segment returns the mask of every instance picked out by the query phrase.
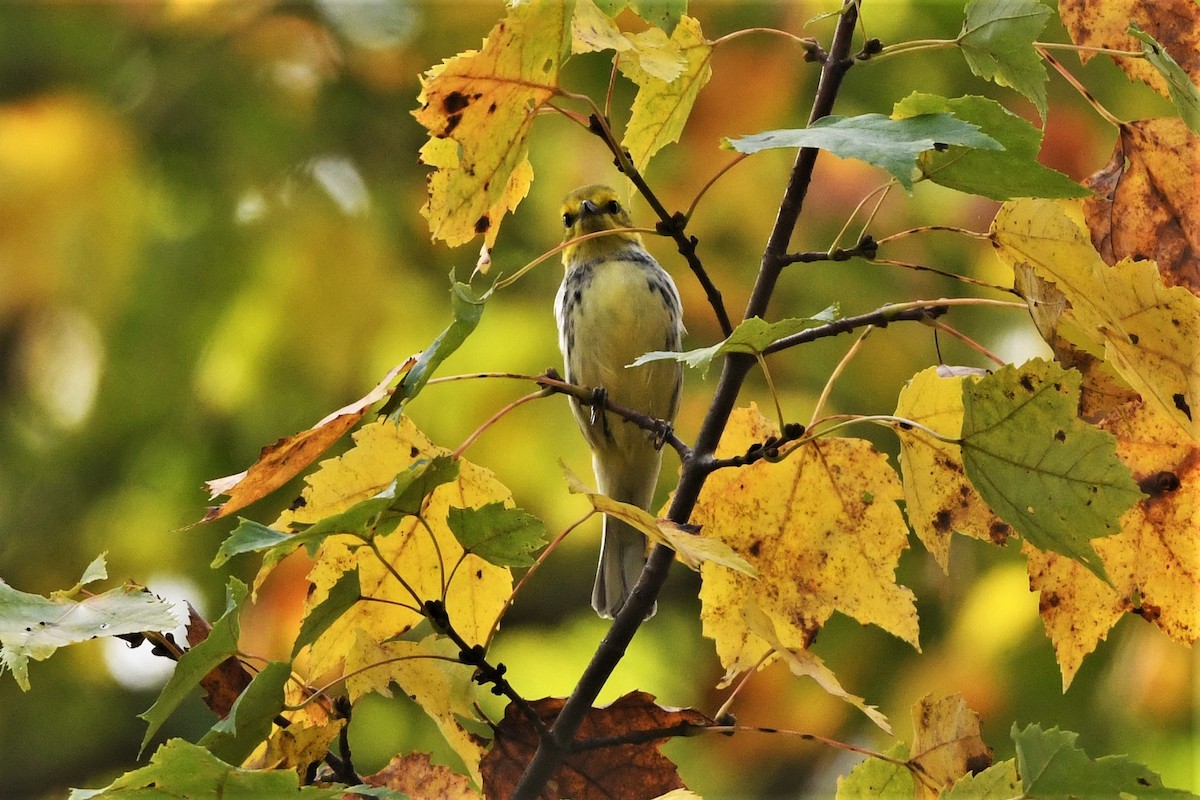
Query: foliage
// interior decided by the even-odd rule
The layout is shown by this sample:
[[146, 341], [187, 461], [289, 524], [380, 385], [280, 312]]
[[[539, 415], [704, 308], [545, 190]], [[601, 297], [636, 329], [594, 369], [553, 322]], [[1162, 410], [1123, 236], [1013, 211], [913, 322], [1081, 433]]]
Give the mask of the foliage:
[[[1112, 31], [1113, 0], [1061, 3], [1075, 45], [1037, 41], [1053, 14], [1034, 0], [970, 1], [956, 39], [852, 43], [874, 13], [869, 0], [829, 10], [827, 43], [781, 31], [737, 31], [709, 40], [684, 4], [535, 0], [510, 6], [482, 44], [425, 71], [414, 117], [428, 135], [419, 157], [430, 170], [423, 214], [433, 238], [455, 248], [481, 238], [483, 248], [469, 280], [451, 275], [451, 321], [427, 347], [387, 372], [371, 391], [306, 430], [265, 447], [247, 471], [207, 483], [212, 496], [228, 496], [196, 524], [225, 519], [306, 476], [298, 497], [269, 524], [242, 518], [216, 550], [213, 567], [262, 555], [253, 587], [231, 577], [223, 616], [210, 625], [192, 608], [185, 650], [168, 631], [177, 624], [166, 603], [130, 583], [93, 596], [82, 587], [107, 576], [99, 558], [73, 589], [44, 597], [0, 585], [0, 661], [28, 691], [28, 662], [88, 638], [141, 634], [178, 665], [145, 718], [144, 748], [197, 686], [217, 720], [195, 745], [173, 738], [105, 789], [76, 791], [73, 797], [194, 796], [220, 791], [248, 796], [370, 796], [655, 797], [684, 789], [684, 775], [660, 747], [674, 738], [777, 729], [738, 725], [729, 708], [777, 660], [891, 737], [891, 722], [810, 648], [838, 613], [920, 649], [919, 597], [901, 575], [911, 529], [954, 581], [971, 581], [950, 560], [954, 532], [1001, 547], [1016, 537], [1065, 688], [1119, 618], [1133, 611], [1184, 647], [1195, 643], [1199, 568], [1194, 543], [1200, 446], [1200, 288], [1191, 160], [1198, 141], [1195, 33], [1151, 22], [1151, 5], [1124, 3], [1124, 27]], [[654, 230], [673, 239], [708, 303], [704, 345], [686, 353], [648, 353], [637, 361], [668, 358], [722, 371], [691, 443], [663, 424], [556, 376], [497, 373], [477, 362], [462, 379], [524, 381], [533, 391], [493, 413], [454, 450], [438, 444], [410, 416], [449, 359], [466, 353], [488, 306], [503, 308], [549, 251], [519, 267], [502, 231], [533, 185], [537, 117], [551, 115], [598, 142], [658, 218]], [[593, 493], [569, 472], [565, 492], [646, 532], [655, 547], [641, 583], [568, 697], [527, 698], [520, 674], [496, 660], [502, 621], [575, 524], [546, 546], [546, 525], [488, 468], [464, 458], [464, 451], [522, 405], [568, 393], [620, 424], [636, 424], [681, 455], [679, 483], [656, 515]], [[914, 706], [912, 739], [876, 751], [805, 733], [798, 738], [868, 756], [838, 781], [839, 797], [1053, 797], [1070, 795], [1187, 796], [1126, 756], [1087, 757], [1071, 732], [1012, 724], [1013, 759], [994, 763], [977, 714], [958, 693]], [[1050, 53], [1077, 46], [1114, 60], [1172, 102], [1177, 116], [1124, 122], [1087, 96], [1119, 135], [1111, 163], [1083, 184], [1038, 163], [1043, 132], [992, 98], [911, 92], [885, 113], [831, 114], [843, 82], [924, 49], [958, 48], [972, 74], [1017, 92], [1048, 118], [1047, 63], [1077, 81]], [[839, 309], [858, 298], [804, 296], [802, 309], [768, 313], [780, 276], [800, 264], [851, 261], [947, 274], [943, 269], [892, 259], [893, 248], [934, 230], [924, 226], [875, 237], [883, 201], [897, 185], [911, 198], [930, 184], [1001, 202], [987, 232], [940, 226], [996, 252], [1000, 285], [956, 275], [972, 294], [890, 302], [852, 317]], [[809, 124], [720, 139], [735, 155], [683, 212], [668, 211], [646, 169], [678, 141], [719, 65], [713, 56], [748, 32], [780, 37], [821, 70]], [[733, 689], [715, 713], [667, 707], [645, 691], [595, 705], [677, 560], [700, 573], [700, 622]], [[698, 219], [735, 166], [781, 148], [798, 151], [786, 187], [740, 325], [730, 324]], [[861, 360], [866, 337], [889, 325], [959, 338], [992, 368], [930, 365], [901, 386], [893, 413], [829, 413], [829, 398], [844, 370]], [[405, 753], [371, 777], [356, 770], [346, 729], [371, 696], [392, 696], [396, 688], [414, 701], [445, 740], [453, 767]], [[792, 252], [789, 241], [810, 204], [819, 151], [883, 170], [824, 249]], [[240, 621], [252, 599], [299, 558], [307, 559], [302, 620], [280, 657], [245, 652]], [[946, 321], [969, 306], [1027, 312], [1052, 356], [1009, 365]], [[772, 373], [791, 351], [856, 330], [860, 337], [829, 372], [805, 422]], [[607, 91], [576, 87], [568, 63], [609, 63]], [[899, 474], [875, 440], [845, 435], [848, 426], [886, 428], [899, 444]], [[739, 400], [754, 370], [760, 369], [778, 420]], [[517, 445], [496, 470], [517, 473], [545, 454]], [[483, 687], [506, 704], [491, 717]], [[508, 274], [487, 275], [501, 252]], [[862, 229], [853, 245], [842, 246], [856, 220]]]

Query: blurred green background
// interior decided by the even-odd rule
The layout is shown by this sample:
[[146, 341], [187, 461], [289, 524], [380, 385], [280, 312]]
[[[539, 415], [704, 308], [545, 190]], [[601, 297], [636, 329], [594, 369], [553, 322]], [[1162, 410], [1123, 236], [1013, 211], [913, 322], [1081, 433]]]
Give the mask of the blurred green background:
[[[44, 593], [72, 585], [91, 558], [106, 550], [113, 579], [132, 578], [217, 616], [227, 573], [207, 566], [231, 522], [184, 529], [204, 514], [203, 480], [240, 471], [267, 445], [365, 393], [393, 365], [426, 346], [449, 320], [448, 272], [468, 277], [478, 252], [432, 245], [420, 215], [426, 170], [416, 162], [424, 131], [411, 119], [421, 70], [478, 43], [503, 12], [502, 4], [371, 0], [32, 3], [0, 3], [0, 578], [22, 590]], [[915, 541], [898, 576], [920, 599], [923, 655], [876, 629], [837, 616], [814, 645], [849, 690], [880, 706], [906, 738], [910, 705], [924, 694], [964, 693], [999, 758], [1011, 757], [1010, 725], [1033, 722], [1075, 730], [1090, 754], [1127, 753], [1162, 773], [1168, 785], [1195, 789], [1195, 656], [1138, 618], [1125, 619], [1087, 661], [1065, 695], [1017, 550], [958, 540], [949, 579]], [[0, 678], [0, 797], [56, 797], [70, 786], [99, 786], [132, 768], [162, 666], [117, 642], [94, 642], [32, 665], [30, 694]], [[683, 140], [654, 161], [648, 177], [670, 209], [683, 208], [731, 154], [717, 149], [719, 138], [802, 124], [818, 71], [794, 44], [762, 33], [722, 45]], [[528, 587], [498, 639], [498, 654], [527, 698], [568, 692], [605, 629], [587, 605], [598, 524], [570, 540]], [[825, 797], [855, 759], [840, 751], [779, 734], [675, 741], [668, 746], [690, 787], [706, 797]], [[485, 434], [467, 456], [491, 468], [554, 533], [582, 514], [582, 501], [566, 493], [557, 459], [587, 476], [588, 456], [561, 397], [520, 408]], [[739, 166], [708, 192], [689, 229], [735, 317], [745, 300], [790, 164], [791, 154], [769, 151]], [[640, 634], [604, 697], [643, 687], [669, 705], [720, 706], [720, 667], [698, 629], [695, 576], [678, 567], [656, 618]], [[559, 115], [547, 115], [533, 127], [533, 191], [499, 235], [492, 269], [511, 272], [558, 242], [558, 200], [576, 184], [618, 180], [600, 143]], [[492, 370], [533, 374], [559, 362], [550, 307], [561, 270], [552, 259], [490, 303], [478, 332], [443, 368], [443, 374]], [[844, 314], [869, 310], [886, 301], [960, 294], [964, 287], [942, 277], [852, 263], [793, 266], [780, 283], [774, 314], [804, 316], [839, 300]], [[852, 69], [839, 101], [838, 113], [886, 112], [911, 91], [994, 96], [1030, 119], [1036, 114], [1025, 100], [972, 76], [953, 49]], [[754, 678], [734, 708], [740, 722], [806, 731], [880, 748], [888, 744], [854, 711], [776, 666]], [[833, 411], [888, 413], [904, 380], [938, 358], [931, 328], [894, 326], [876, 333], [833, 390]], [[1107, 162], [1114, 136], [1062, 80], [1052, 76], [1044, 161], [1080, 180]], [[501, 405], [530, 390], [515, 381], [469, 381], [428, 388], [410, 411], [436, 442], [453, 447]], [[795, 246], [825, 250], [855, 204], [884, 179], [865, 165], [822, 157]], [[399, 748], [444, 751], [431, 724], [402, 700], [364, 703], [351, 730], [359, 769], [374, 771]], [[943, 223], [985, 230], [995, 204], [920, 185], [912, 196], [890, 195], [870, 230], [878, 237], [918, 224]], [[827, 42], [832, 21], [805, 22], [835, 2], [693, 4], [709, 37], [755, 25], [801, 31]], [[274, 579], [245, 623], [244, 650], [269, 655], [287, 651], [304, 591], [302, 563]], [[851, 342], [842, 338], [778, 356], [770, 363], [789, 418], [806, 421], [826, 377]], [[957, 34], [961, 4], [867, 1], [866, 30], [886, 42]], [[984, 244], [935, 233], [910, 239], [889, 255], [1001, 283], [1008, 280]], [[954, 313], [949, 321], [1011, 360], [1040, 352], [1032, 327], [1021, 313]], [[1124, 118], [1164, 113], [1165, 103], [1099, 59], [1084, 68], [1064, 58], [1109, 108]], [[720, 338], [702, 293], [670, 246], [650, 242], [684, 292], [691, 347]], [[601, 98], [609, 75], [606, 55], [573, 58], [563, 76], [568, 87]], [[679, 432], [693, 435], [716, 381], [691, 374]], [[197, 738], [213, 720], [193, 698], [160, 735]], [[267, 523], [296, 495], [299, 482], [245, 512]], [[978, 355], [943, 336], [945, 362], [984, 366]], [[619, 82], [614, 116], [620, 124], [633, 92]], [[863, 429], [883, 450], [896, 453], [891, 436]], [[232, 571], [248, 579], [258, 565], [244, 558]], [[759, 380], [745, 396], [770, 406]], [[650, 222], [644, 204], [633, 203], [638, 222]], [[1045, 37], [1065, 40], [1055, 21]]]

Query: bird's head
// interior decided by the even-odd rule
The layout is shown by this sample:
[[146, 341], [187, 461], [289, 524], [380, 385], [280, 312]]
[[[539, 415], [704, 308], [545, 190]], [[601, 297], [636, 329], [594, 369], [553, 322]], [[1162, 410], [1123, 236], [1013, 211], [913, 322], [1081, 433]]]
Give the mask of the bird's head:
[[[565, 232], [564, 241], [589, 233], [632, 227], [632, 221], [620, 201], [615, 190], [605, 185], [589, 185], [575, 190], [566, 196], [562, 208], [562, 216]], [[640, 243], [641, 237], [635, 232], [624, 232], [593, 238], [570, 246], [563, 251], [564, 264], [578, 257], [602, 257], [606, 254], [622, 248], [629, 242]]]

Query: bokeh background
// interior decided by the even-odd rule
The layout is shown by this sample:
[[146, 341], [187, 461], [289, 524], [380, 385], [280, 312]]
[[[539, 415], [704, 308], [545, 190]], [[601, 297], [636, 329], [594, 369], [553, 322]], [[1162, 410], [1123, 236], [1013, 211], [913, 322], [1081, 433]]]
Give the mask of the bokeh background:
[[[478, 252], [432, 244], [420, 215], [426, 170], [416, 162], [424, 134], [412, 118], [421, 70], [478, 43], [503, 12], [501, 3], [366, 0], [0, 3], [0, 579], [39, 594], [72, 585], [91, 558], [105, 551], [113, 579], [132, 578], [217, 616], [227, 575], [253, 576], [252, 558], [215, 572], [207, 566], [232, 522], [189, 528], [205, 511], [202, 480], [240, 471], [268, 444], [363, 394], [393, 365], [426, 346], [449, 320], [448, 272], [468, 277]], [[849, 690], [880, 706], [906, 738], [910, 705], [924, 694], [964, 693], [999, 759], [1012, 756], [1009, 727], [1033, 722], [1075, 730], [1090, 754], [1127, 753], [1162, 773], [1168, 785], [1195, 789], [1195, 656], [1138, 618], [1125, 619], [1087, 661], [1065, 695], [1017, 552], [959, 539], [948, 578], [914, 540], [898, 575], [919, 597], [923, 654], [873, 628], [836, 616], [814, 645]], [[100, 786], [136, 766], [142, 721], [167, 666], [118, 642], [93, 642], [32, 665], [30, 694], [0, 678], [0, 797], [58, 797], [70, 786]], [[669, 207], [682, 209], [729, 157], [719, 138], [803, 124], [818, 72], [793, 43], [757, 33], [721, 46], [682, 143], [656, 157], [648, 178]], [[605, 629], [587, 608], [597, 524], [568, 542], [529, 585], [498, 640], [498, 654], [527, 698], [568, 692]], [[844, 752], [784, 735], [747, 734], [670, 743], [690, 786], [707, 798], [826, 797], [855, 759]], [[550, 398], [508, 415], [470, 449], [468, 457], [491, 468], [554, 533], [582, 514], [582, 500], [567, 494], [558, 459], [586, 476], [588, 458], [562, 398]], [[745, 300], [792, 155], [770, 151], [739, 165], [708, 193], [688, 228], [735, 317]], [[670, 705], [718, 708], [720, 668], [697, 623], [696, 578], [680, 567], [604, 697], [643, 687]], [[600, 143], [560, 115], [547, 115], [533, 127], [533, 190], [500, 234], [492, 269], [511, 272], [558, 242], [560, 196], [582, 182], [618, 180]], [[490, 302], [477, 334], [443, 367], [443, 375], [489, 370], [534, 374], [559, 363], [550, 308], [561, 270], [552, 259]], [[966, 287], [941, 277], [850, 262], [792, 267], [780, 283], [774, 314], [808, 315], [835, 301], [850, 314], [890, 301], [964, 293]], [[958, 53], [948, 49], [852, 69], [839, 101], [838, 113], [884, 112], [911, 91], [994, 96], [1033, 120], [1036, 113], [1024, 99], [971, 76]], [[740, 722], [806, 731], [874, 747], [888, 746], [861, 715], [776, 666], [755, 677], [733, 708]], [[931, 328], [894, 326], [874, 335], [832, 391], [833, 411], [888, 413], [904, 380], [939, 359]], [[1080, 180], [1105, 164], [1115, 135], [1061, 79], [1052, 76], [1044, 161]], [[432, 386], [410, 410], [434, 441], [453, 447], [501, 405], [530, 390], [526, 383], [494, 380]], [[884, 179], [879, 171], [823, 155], [796, 242], [797, 249], [826, 249], [856, 203]], [[431, 724], [403, 699], [364, 703], [351, 730], [358, 767], [370, 772], [399, 749], [431, 749], [449, 759]], [[918, 224], [941, 223], [985, 230], [995, 204], [920, 185], [911, 197], [890, 195], [870, 229], [877, 237]], [[832, 20], [806, 22], [836, 2], [692, 4], [710, 38], [755, 25], [806, 32], [827, 42]], [[283, 568], [244, 623], [243, 649], [268, 656], [287, 650], [302, 599], [304, 564]], [[826, 377], [851, 342], [841, 338], [775, 357], [770, 364], [789, 418], [806, 421]], [[864, 11], [868, 33], [886, 42], [956, 35], [962, 4], [871, 0]], [[934, 233], [908, 240], [888, 254], [994, 282], [1007, 281], [985, 243]], [[1063, 58], [1112, 111], [1127, 118], [1164, 113], [1165, 103], [1099, 59], [1085, 67]], [[1041, 352], [1023, 313], [954, 313], [951, 322], [1011, 360]], [[702, 293], [670, 245], [650, 244], [682, 285], [692, 347], [720, 339]], [[606, 55], [573, 58], [563, 77], [569, 88], [602, 96], [609, 75]], [[679, 432], [693, 435], [716, 381], [691, 374]], [[194, 697], [159, 735], [197, 738], [213, 721]], [[268, 523], [299, 491], [299, 482], [245, 512]], [[948, 363], [986, 366], [977, 354], [943, 336], [940, 355]], [[614, 118], [623, 121], [633, 90], [618, 81]], [[866, 428], [858, 432], [894, 456], [894, 438]], [[744, 397], [770, 405], [761, 380]], [[1066, 40], [1055, 21], [1043, 38]]]

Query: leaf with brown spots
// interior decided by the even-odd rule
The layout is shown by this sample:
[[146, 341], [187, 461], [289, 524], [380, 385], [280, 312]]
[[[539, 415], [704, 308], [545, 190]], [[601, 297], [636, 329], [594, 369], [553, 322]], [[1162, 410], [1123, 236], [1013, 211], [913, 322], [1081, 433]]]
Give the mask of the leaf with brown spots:
[[1166, 287], [1154, 262], [1124, 260], [1111, 267], [1102, 262], [1077, 219], [1078, 205], [1068, 201], [1022, 200], [1005, 203], [993, 221], [991, 234], [998, 256], [1012, 267], [1028, 263], [1041, 277], [1054, 282], [1071, 306], [1062, 317], [1074, 324], [1077, 331], [1090, 339], [1088, 349], [1103, 354], [1105, 361], [1148, 403], [1153, 403], [1191, 438], [1200, 440], [1200, 406], [1200, 298], [1181, 287]]
[[[935, 437], [918, 427], [902, 427], [898, 432], [901, 444], [900, 461], [908, 517], [917, 535], [944, 571], [948, 573], [952, 534], [956, 532], [987, 541], [1004, 544], [1010, 530], [987, 506], [966, 477], [959, 445]], [[961, 434], [963, 410], [963, 381], [978, 381], [978, 376], [940, 377], [937, 368], [929, 368], [915, 375], [901, 391], [897, 403], [896, 415], [920, 424], [949, 439], [957, 439]]]
[[[1074, 43], [1085, 46], [1139, 52], [1143, 48], [1128, 32], [1131, 22], [1135, 23], [1170, 53], [1195, 84], [1200, 81], [1200, 7], [1195, 0], [1158, 0], [1139, 2], [1124, 0], [1060, 0], [1058, 4], [1060, 16]], [[1157, 69], [1144, 58], [1116, 56], [1112, 59], [1132, 78], [1142, 80], [1164, 96], [1169, 96], [1167, 81]], [[1080, 59], [1085, 63], [1094, 55], [1080, 50]]]
[[1084, 201], [1083, 208], [1092, 243], [1107, 264], [1112, 265], [1126, 258], [1155, 260], [1165, 286], [1183, 286], [1200, 296], [1200, 216], [1196, 210], [1200, 205], [1200, 186], [1196, 179], [1196, 166], [1200, 161], [1200, 138], [1188, 130], [1181, 119], [1160, 117], [1123, 124], [1110, 162], [1085, 182], [1097, 195]]
[[950, 787], [962, 776], [982, 771], [992, 764], [992, 751], [981, 738], [979, 718], [967, 705], [964, 699], [957, 694], [934, 700], [928, 694], [913, 706], [914, 739], [911, 749], [911, 760], [920, 767], [922, 775], [916, 782], [918, 799], [931, 800]]
[[208, 481], [206, 486], [210, 493], [210, 499], [222, 495], [229, 495], [229, 501], [211, 508], [199, 524], [225, 517], [264, 497], [279, 488], [306, 468], [364, 417], [369, 407], [389, 393], [388, 387], [397, 376], [417, 362], [415, 357], [395, 367], [364, 397], [328, 415], [308, 430], [286, 437], [262, 449], [259, 459], [245, 471], [238, 474]]
[[[758, 579], [711, 563], [702, 563], [701, 613], [704, 635], [713, 639], [727, 678], [753, 668], [774, 648], [748, 628], [741, 612], [749, 597], [770, 618], [781, 646], [791, 650], [804, 649], [835, 610], [868, 624], [875, 624], [915, 646], [919, 636], [913, 592], [896, 584], [895, 571], [901, 552], [908, 546], [908, 529], [896, 503], [903, 497], [900, 482], [884, 456], [863, 439], [829, 438], [802, 444], [777, 462], [758, 461], [748, 466], [718, 470], [706, 482], [691, 519], [709, 535], [723, 541], [758, 570]], [[733, 411], [716, 454], [718, 458], [744, 454], [748, 448], [780, 433], [753, 405]]]
[[[425, 619], [416, 605], [427, 600], [444, 599], [455, 628], [470, 644], [483, 643], [511, 594], [512, 572], [464, 552], [446, 521], [451, 507], [476, 508], [496, 501], [511, 506], [511, 494], [491, 472], [461, 458], [456, 479], [441, 483], [420, 501], [420, 519], [407, 511], [380, 518], [379, 526], [362, 533], [334, 533], [324, 538], [308, 576], [313, 586], [305, 607], [306, 614], [325, 600], [345, 572], [358, 568], [361, 592], [375, 602], [359, 602], [348, 608], [312, 645], [308, 667], [316, 674], [339, 667], [361, 632], [381, 643], [400, 635]], [[436, 446], [405, 416], [398, 423], [382, 420], [365, 426], [353, 434], [354, 446], [340, 457], [323, 462], [319, 470], [305, 478], [304, 505], [284, 512], [271, 526], [282, 532], [311, 525], [376, 495], [415, 461], [450, 455], [445, 449]], [[364, 546], [366, 536], [374, 546]]]
[[1176, 641], [1192, 644], [1200, 637], [1200, 553], [1195, 545], [1196, 521], [1200, 519], [1200, 446], [1181, 439], [1171, 422], [1147, 404], [1135, 403], [1121, 409], [1100, 425], [1116, 437], [1118, 456], [1129, 466], [1145, 497], [1123, 515], [1119, 535], [1092, 541], [1104, 563], [1113, 585], [1106, 585], [1071, 560], [1027, 546], [1031, 588], [1040, 591], [1039, 609], [1062, 671], [1064, 691], [1070, 684], [1084, 657], [1093, 650], [1124, 613], [1136, 613], [1155, 624]]
[[[483, 796], [472, 787], [468, 779], [445, 766], [432, 763], [429, 755], [424, 753], [413, 753], [394, 757], [384, 768], [372, 775], [364, 778], [364, 783], [372, 786], [383, 787], [404, 793], [412, 800], [482, 800]], [[356, 800], [360, 795], [346, 795]]]
[[435, 168], [428, 181], [429, 199], [420, 212], [428, 219], [432, 237], [457, 247], [482, 233], [487, 249], [493, 247], [504, 215], [512, 211], [526, 194], [532, 181], [532, 167], [528, 159], [527, 137], [537, 112], [557, 93], [558, 71], [569, 53], [571, 33], [568, 5], [557, 0], [534, 0], [511, 7], [506, 17], [489, 32], [481, 50], [463, 52], [422, 75], [421, 107], [412, 113], [431, 135], [421, 150], [421, 162]]
[[[591, 709], [584, 718], [576, 737], [575, 751], [567, 757], [539, 796], [539, 800], [567, 798], [574, 800], [649, 800], [684, 786], [675, 766], [659, 749], [670, 737], [690, 735], [715, 723], [694, 709], [675, 709], [658, 706], [650, 693], [632, 691], [605, 707]], [[484, 793], [488, 797], [509, 797], [538, 749], [539, 731], [523, 710], [510, 702], [497, 728], [493, 745], [482, 764]], [[544, 698], [530, 703], [542, 725], [550, 728], [566, 702], [559, 698]]]

